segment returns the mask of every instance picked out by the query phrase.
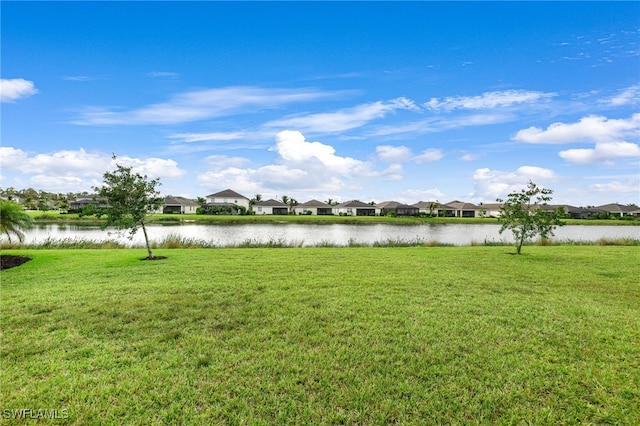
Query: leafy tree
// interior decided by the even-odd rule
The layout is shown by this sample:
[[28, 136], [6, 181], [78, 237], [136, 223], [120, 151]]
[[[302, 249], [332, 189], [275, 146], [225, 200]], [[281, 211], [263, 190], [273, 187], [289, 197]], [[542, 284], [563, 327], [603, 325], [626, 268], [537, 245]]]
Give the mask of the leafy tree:
[[[520, 255], [523, 242], [538, 235], [543, 239], [553, 235], [555, 227], [565, 225], [560, 220], [563, 212], [561, 208], [553, 210], [547, 206], [552, 197], [553, 190], [539, 187], [530, 180], [526, 189], [508, 194], [508, 198], [501, 207], [499, 221], [501, 225], [500, 233], [510, 229], [516, 241], [517, 254]], [[504, 202], [500, 198], [497, 202]]]
[[31, 227], [33, 223], [33, 219], [24, 211], [22, 206], [13, 202], [4, 200], [0, 200], [0, 232], [6, 234], [11, 243], [11, 233], [17, 236], [19, 241], [24, 240], [24, 234], [21, 230]]
[[97, 209], [99, 215], [105, 215], [107, 220], [103, 227], [113, 226], [120, 230], [128, 230], [131, 238], [140, 227], [143, 232], [149, 259], [154, 259], [145, 224], [148, 211], [157, 210], [162, 204], [162, 199], [156, 189], [160, 184], [159, 179], [148, 180], [147, 176], [132, 172], [132, 168], [123, 166], [116, 163], [116, 170], [103, 174], [103, 186], [92, 188], [97, 192], [97, 196], [105, 198], [107, 202], [107, 207]]

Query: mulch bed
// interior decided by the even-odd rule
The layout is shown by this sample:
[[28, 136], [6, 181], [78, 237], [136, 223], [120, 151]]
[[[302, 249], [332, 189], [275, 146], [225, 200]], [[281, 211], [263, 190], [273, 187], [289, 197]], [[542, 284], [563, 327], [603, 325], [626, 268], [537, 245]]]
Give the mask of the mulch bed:
[[19, 266], [31, 260], [31, 258], [21, 256], [5, 255], [0, 255], [0, 270], [8, 269]]

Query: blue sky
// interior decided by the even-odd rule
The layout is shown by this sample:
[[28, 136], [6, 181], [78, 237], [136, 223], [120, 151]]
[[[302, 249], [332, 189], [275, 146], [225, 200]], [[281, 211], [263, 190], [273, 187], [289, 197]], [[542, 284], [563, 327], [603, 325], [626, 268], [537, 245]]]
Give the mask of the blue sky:
[[554, 190], [554, 202], [581, 206], [609, 203], [640, 203], [640, 5], [636, 2], [232, 2], [1, 2], [1, 186], [61, 192], [89, 191], [102, 182], [102, 173], [113, 168], [111, 157], [115, 152], [119, 162], [162, 181], [161, 193], [196, 197], [231, 188], [249, 197], [259, 193], [266, 199], [286, 195], [302, 202], [312, 199], [419, 202], [427, 200], [489, 202], [524, 187], [529, 180]]

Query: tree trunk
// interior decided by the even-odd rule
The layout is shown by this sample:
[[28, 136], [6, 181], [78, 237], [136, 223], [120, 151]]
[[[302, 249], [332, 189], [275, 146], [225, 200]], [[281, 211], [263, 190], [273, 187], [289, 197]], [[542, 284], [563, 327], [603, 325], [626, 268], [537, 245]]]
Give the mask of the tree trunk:
[[147, 249], [148, 253], [148, 258], [150, 259], [154, 259], [154, 258], [150, 244], [148, 237], [148, 235], [143, 221], [141, 224], [141, 225], [143, 232]]
[[519, 243], [518, 241], [517, 250], [517, 255], [520, 255], [521, 253], [521, 248], [523, 244], [524, 240], [524, 235], [522, 238], [521, 236]]

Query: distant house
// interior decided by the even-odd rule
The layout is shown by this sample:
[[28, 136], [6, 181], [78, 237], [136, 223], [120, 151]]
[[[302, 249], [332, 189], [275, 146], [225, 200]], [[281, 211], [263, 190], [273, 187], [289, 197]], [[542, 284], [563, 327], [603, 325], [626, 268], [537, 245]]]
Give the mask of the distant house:
[[442, 205], [437, 201], [421, 201], [412, 205], [412, 206], [418, 208], [419, 214], [423, 214], [437, 216], [438, 214], [438, 208]]
[[332, 206], [328, 204], [314, 199], [298, 205], [294, 207], [294, 213], [301, 215], [308, 215], [306, 214], [315, 215], [333, 215]]
[[197, 209], [199, 206], [195, 201], [182, 197], [167, 196], [164, 200], [162, 205], [161, 212], [167, 214], [167, 213], [182, 214], [195, 214]]
[[217, 193], [211, 194], [206, 196], [206, 201], [208, 206], [215, 207], [226, 207], [234, 205], [242, 207], [246, 210], [250, 209], [249, 208], [249, 198], [246, 197], [230, 189], [225, 190]]
[[418, 207], [405, 204], [394, 201], [386, 201], [380, 203], [376, 205], [377, 213], [382, 216], [385, 216], [392, 212], [399, 216], [419, 216], [420, 210]]
[[634, 205], [624, 205], [616, 203], [610, 203], [612, 204], [607, 204], [595, 207], [598, 209], [604, 211], [608, 213], [612, 216], [617, 216], [621, 217], [626, 216], [640, 216], [635, 213], [639, 210], [638, 206]]
[[376, 207], [372, 205], [362, 202], [358, 200], [353, 200], [333, 206], [333, 213], [337, 215], [358, 216], [375, 216], [376, 212]]
[[274, 199], [269, 199], [269, 200], [257, 202], [253, 204], [253, 211], [258, 215], [287, 215], [289, 212], [289, 206], [286, 204]]
[[108, 207], [106, 198], [100, 197], [94, 195], [94, 196], [79, 197], [74, 200], [69, 202], [69, 206], [68, 213], [78, 213], [86, 207], [90, 205], [100, 208], [104, 208]]
[[477, 217], [486, 217], [495, 218], [500, 217], [501, 213], [500, 214], [500, 210], [504, 204], [498, 203], [481, 203], [478, 205], [478, 209]]
[[479, 211], [479, 207], [475, 204], [463, 202], [457, 200], [444, 204], [441, 210], [444, 210], [444, 216], [451, 217], [477, 217]]

